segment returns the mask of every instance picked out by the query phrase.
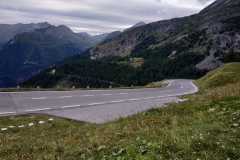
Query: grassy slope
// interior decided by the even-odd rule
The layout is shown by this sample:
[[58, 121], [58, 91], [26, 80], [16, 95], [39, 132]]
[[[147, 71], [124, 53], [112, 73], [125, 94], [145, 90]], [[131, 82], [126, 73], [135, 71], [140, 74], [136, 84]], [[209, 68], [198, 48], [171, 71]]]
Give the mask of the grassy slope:
[[[15, 128], [4, 131], [0, 131], [0, 159], [90, 159], [145, 159], [207, 159], [211, 160], [228, 159], [240, 159], [240, 155], [239, 151], [240, 145], [240, 81], [217, 87], [215, 84], [216, 89], [201, 89], [197, 94], [185, 96], [191, 100], [177, 104], [169, 104], [168, 107], [159, 109], [152, 109], [124, 119], [121, 118], [113, 122], [101, 125], [85, 123], [54, 117], [54, 121], [50, 122], [47, 119], [52, 116], [38, 115], [28, 115], [20, 116], [0, 117], [0, 128], [7, 127], [11, 125], [17, 126], [25, 124], [25, 128]], [[235, 64], [229, 64], [224, 67], [229, 67], [235, 69]], [[29, 122], [33, 122], [36, 126], [28, 127]], [[37, 123], [41, 120], [47, 122], [41, 125]], [[235, 72], [230, 69], [229, 72]], [[210, 81], [208, 78], [204, 81]]]
[[211, 88], [219, 86], [221, 86], [225, 85], [229, 83], [234, 83], [240, 81], [240, 63], [229, 63], [225, 65], [224, 65], [216, 70], [214, 70], [210, 72], [206, 75], [195, 82], [195, 84], [201, 87], [206, 88]]

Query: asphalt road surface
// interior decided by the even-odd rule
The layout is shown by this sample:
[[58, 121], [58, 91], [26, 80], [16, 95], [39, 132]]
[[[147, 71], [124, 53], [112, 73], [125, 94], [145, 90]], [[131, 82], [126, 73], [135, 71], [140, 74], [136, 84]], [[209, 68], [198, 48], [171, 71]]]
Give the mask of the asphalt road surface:
[[53, 115], [83, 121], [95, 123], [102, 123], [113, 120], [120, 117], [125, 117], [145, 110], [151, 108], [164, 106], [167, 103], [180, 100], [175, 96], [193, 93], [198, 90], [191, 80], [169, 80], [165, 82], [170, 84], [167, 87], [163, 88], [128, 89], [108, 90], [87, 90], [65, 91], [45, 91], [23, 92], [18, 92], [0, 93], [0, 116], [34, 113], [39, 113]]

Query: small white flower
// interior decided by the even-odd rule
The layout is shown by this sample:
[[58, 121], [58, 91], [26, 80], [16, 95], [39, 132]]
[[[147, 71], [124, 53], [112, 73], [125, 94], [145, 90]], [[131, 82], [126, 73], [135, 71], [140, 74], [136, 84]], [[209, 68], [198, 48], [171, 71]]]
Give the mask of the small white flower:
[[209, 112], [213, 112], [217, 109], [215, 108], [211, 108], [210, 107]]
[[2, 131], [6, 131], [8, 129], [6, 128], [1, 128]]
[[218, 145], [221, 143], [217, 142], [215, 143]]
[[53, 118], [49, 118], [48, 121], [53, 121], [54, 119]]
[[19, 125], [19, 128], [23, 128], [24, 126], [25, 125], [21, 125], [20, 127]]
[[210, 135], [210, 133], [207, 134]]
[[34, 126], [34, 123], [29, 123], [28, 125], [30, 126]]
[[40, 124], [44, 124], [46, 122], [42, 121], [37, 122]]
[[15, 126], [9, 126], [9, 128], [15, 128]]

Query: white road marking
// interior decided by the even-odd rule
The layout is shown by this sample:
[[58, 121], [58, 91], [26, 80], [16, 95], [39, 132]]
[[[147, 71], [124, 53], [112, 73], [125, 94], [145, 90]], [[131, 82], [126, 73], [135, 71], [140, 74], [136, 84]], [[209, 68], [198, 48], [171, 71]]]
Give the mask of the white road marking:
[[61, 107], [62, 109], [66, 108], [70, 108], [79, 107], [82, 105], [75, 105], [71, 106], [65, 106]]
[[158, 91], [160, 92], [164, 92], [171, 91], [173, 90], [166, 90], [162, 91]]
[[105, 102], [100, 102], [102, 103], [94, 103], [88, 104], [89, 106], [94, 105], [98, 105], [105, 104]]
[[128, 93], [119, 93], [120, 95], [124, 95]]
[[0, 113], [0, 115], [11, 114], [16, 114], [18, 112], [4, 112]]
[[147, 97], [149, 98], [144, 98], [145, 100], [154, 99], [154, 97]]
[[61, 98], [59, 99], [64, 98], [71, 98], [73, 96], [63, 96], [58, 98]]
[[124, 100], [119, 100], [121, 101], [111, 101], [111, 103], [117, 103], [124, 102]]
[[131, 99], [128, 101], [139, 101], [141, 99]]
[[95, 95], [93, 95], [83, 95], [83, 97], [91, 97]]
[[112, 95], [113, 94], [102, 94], [106, 96]]
[[26, 112], [30, 112], [39, 111], [50, 110], [50, 108], [44, 108], [42, 109], [38, 109], [30, 110], [26, 110]]
[[159, 98], [165, 98], [167, 96], [158, 96], [160, 97], [156, 97]]
[[46, 98], [48, 97], [41, 97], [37, 98], [33, 98], [31, 99], [35, 100], [48, 99]]

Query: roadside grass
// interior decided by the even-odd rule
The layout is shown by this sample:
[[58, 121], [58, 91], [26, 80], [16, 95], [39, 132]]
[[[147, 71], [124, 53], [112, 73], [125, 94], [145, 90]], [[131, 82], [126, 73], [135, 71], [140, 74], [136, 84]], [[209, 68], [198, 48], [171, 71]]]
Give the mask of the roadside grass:
[[229, 83], [232, 83], [240, 81], [240, 63], [236, 62], [237, 63], [229, 63], [224, 65], [216, 70], [214, 70], [208, 73], [208, 74], [196, 81], [195, 80], [195, 84], [201, 87], [202, 88], [211, 88], [219, 86], [221, 86], [225, 85]]
[[[173, 103], [164, 108], [153, 109], [125, 118], [120, 118], [112, 122], [104, 124], [92, 124], [46, 115], [27, 115], [0, 117], [0, 128], [8, 128], [6, 131], [0, 131], [0, 159], [140, 159], [206, 159], [212, 160], [227, 159], [240, 159], [240, 154], [239, 150], [240, 146], [240, 82], [213, 89], [202, 90], [194, 95], [186, 95], [191, 100], [177, 104]], [[45, 124], [39, 124], [38, 121], [45, 121]], [[31, 122], [35, 124], [34, 126], [27, 126]], [[26, 126], [23, 128], [17, 128], [22, 125]], [[52, 117], [54, 121], [48, 121]], [[9, 128], [10, 126], [15, 126], [15, 128]]]
[[[162, 159], [184, 159], [228, 160], [226, 159], [235, 160], [240, 159], [240, 81], [222, 85], [220, 87], [200, 89], [196, 94], [183, 96], [190, 100], [180, 103], [170, 103], [167, 107], [161, 108], [151, 109], [129, 117], [116, 119], [115, 121], [103, 124], [94, 124], [81, 122], [47, 115], [24, 115], [0, 117], [0, 129], [6, 128], [0, 131], [0, 159], [103, 159], [114, 159], [118, 160], [127, 159], [147, 160]], [[45, 123], [39, 125], [39, 121], [44, 121]], [[16, 126], [12, 129], [8, 126]], [[34, 126], [28, 124], [33, 122]], [[23, 129], [18, 127], [24, 125]], [[48, 120], [53, 117], [53, 121]]]
[[154, 82], [150, 83], [144, 87], [152, 88], [165, 87], [168, 85], [168, 84], [161, 81], [157, 81], [159, 82]]

